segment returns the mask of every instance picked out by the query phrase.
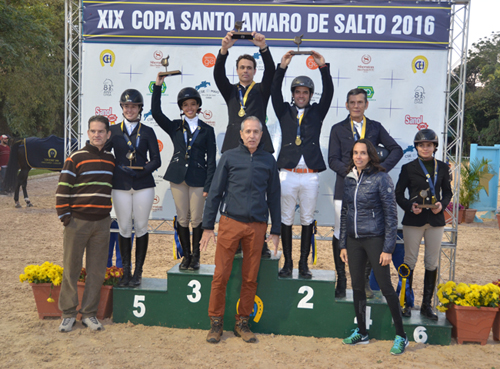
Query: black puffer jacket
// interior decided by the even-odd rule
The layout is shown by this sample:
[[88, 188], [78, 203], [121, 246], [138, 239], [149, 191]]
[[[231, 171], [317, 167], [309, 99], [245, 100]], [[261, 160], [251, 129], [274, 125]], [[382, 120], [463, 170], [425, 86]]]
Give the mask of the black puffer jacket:
[[362, 171], [358, 179], [352, 170], [345, 178], [341, 218], [340, 248], [346, 248], [346, 244], [347, 236], [354, 238], [362, 238], [382, 236], [385, 238], [383, 252], [389, 253], [393, 253], [396, 244], [397, 228], [397, 208], [393, 183], [389, 175], [384, 172], [374, 171], [373, 168], [368, 168]]
[[218, 208], [220, 204], [220, 214], [244, 223], [261, 222], [267, 222], [269, 213], [271, 217], [272, 225], [270, 233], [279, 235], [281, 223], [280, 190], [280, 181], [276, 161], [271, 153], [264, 151], [262, 142], [252, 155], [240, 139], [239, 147], [226, 151], [221, 157], [214, 175], [212, 183], [205, 205], [203, 217], [202, 228], [213, 230]]

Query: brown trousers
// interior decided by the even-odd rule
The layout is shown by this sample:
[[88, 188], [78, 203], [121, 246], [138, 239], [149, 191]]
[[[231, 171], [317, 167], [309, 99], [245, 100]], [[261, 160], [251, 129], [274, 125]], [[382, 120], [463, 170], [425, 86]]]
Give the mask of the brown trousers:
[[247, 317], [252, 313], [257, 286], [257, 278], [260, 265], [263, 243], [267, 228], [267, 224], [263, 222], [244, 223], [235, 220], [223, 215], [220, 219], [215, 257], [215, 270], [212, 283], [208, 314], [211, 317], [223, 317], [225, 309], [226, 288], [231, 272], [234, 258], [240, 239], [241, 241], [243, 254], [242, 275], [242, 283], [240, 293], [239, 314], [235, 314], [237, 319], [241, 316]]

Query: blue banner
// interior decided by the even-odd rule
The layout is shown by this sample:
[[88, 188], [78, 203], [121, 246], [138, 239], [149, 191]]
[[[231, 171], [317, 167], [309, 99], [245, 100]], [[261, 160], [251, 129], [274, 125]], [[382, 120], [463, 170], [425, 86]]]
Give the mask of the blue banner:
[[83, 1], [83, 42], [195, 45], [219, 45], [227, 32], [233, 30], [236, 21], [244, 21], [242, 31], [263, 33], [270, 45], [297, 48], [293, 41], [296, 36], [303, 35], [301, 48], [308, 49], [321, 47], [338, 48], [443, 49], [448, 48], [451, 7], [449, 3], [374, 1], [367, 2], [338, 0], [309, 2], [303, 1], [268, 1], [214, 2], [208, 1], [188, 2], [140, 1]]

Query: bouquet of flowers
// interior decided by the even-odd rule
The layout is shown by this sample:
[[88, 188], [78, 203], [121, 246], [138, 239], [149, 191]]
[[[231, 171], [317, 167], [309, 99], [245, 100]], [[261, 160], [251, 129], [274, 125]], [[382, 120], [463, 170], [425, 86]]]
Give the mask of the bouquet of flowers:
[[437, 295], [439, 299], [439, 304], [437, 308], [440, 312], [445, 312], [450, 304], [454, 304], [460, 306], [489, 307], [498, 307], [500, 302], [500, 286], [493, 283], [489, 283], [485, 285], [459, 283], [458, 285], [452, 281], [448, 281], [447, 283], [438, 285], [438, 290]]
[[50, 302], [54, 302], [51, 296], [52, 288], [61, 284], [62, 280], [63, 268], [60, 266], [52, 263], [46, 262], [41, 265], [29, 265], [24, 268], [24, 273], [19, 276], [21, 282], [27, 281], [30, 283], [38, 284], [43, 283], [51, 283], [51, 292], [47, 301]]
[[[450, 201], [446, 209], [447, 210], [451, 212], [453, 211], [453, 205], [454, 205], [452, 201]], [[465, 209], [463, 205], [459, 203], [458, 206], [458, 210], [463, 210]]]
[[[115, 266], [111, 266], [113, 267], [108, 267], [106, 270], [105, 279], [102, 285], [115, 286], [119, 283], [120, 279], [123, 275], [123, 268], [119, 268]], [[85, 284], [87, 274], [85, 268], [82, 268], [79, 279], [80, 282], [84, 282]]]

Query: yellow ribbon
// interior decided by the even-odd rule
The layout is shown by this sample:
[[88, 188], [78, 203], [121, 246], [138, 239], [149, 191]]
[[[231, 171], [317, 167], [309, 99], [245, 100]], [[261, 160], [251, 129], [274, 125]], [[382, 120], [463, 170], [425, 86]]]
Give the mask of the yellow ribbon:
[[248, 88], [243, 98], [243, 105], [242, 105], [240, 100], [240, 104], [242, 110], [244, 105], [246, 108], [246, 103], [249, 93], [254, 86], [255, 85], [255, 81], [252, 81], [252, 82]]
[[[407, 278], [410, 275], [411, 271], [407, 264], [404, 264], [404, 263], [399, 266], [398, 271], [399, 274], [402, 278], [402, 285], [400, 293], [400, 305], [403, 309], [405, 303], [406, 287]], [[406, 269], [406, 274], [404, 270], [401, 269]]]
[[[363, 139], [365, 137], [366, 125], [366, 119], [363, 115], [362, 131], [360, 134], [360, 139]], [[351, 119], [351, 129], [354, 136], [354, 124], [352, 118]]]

